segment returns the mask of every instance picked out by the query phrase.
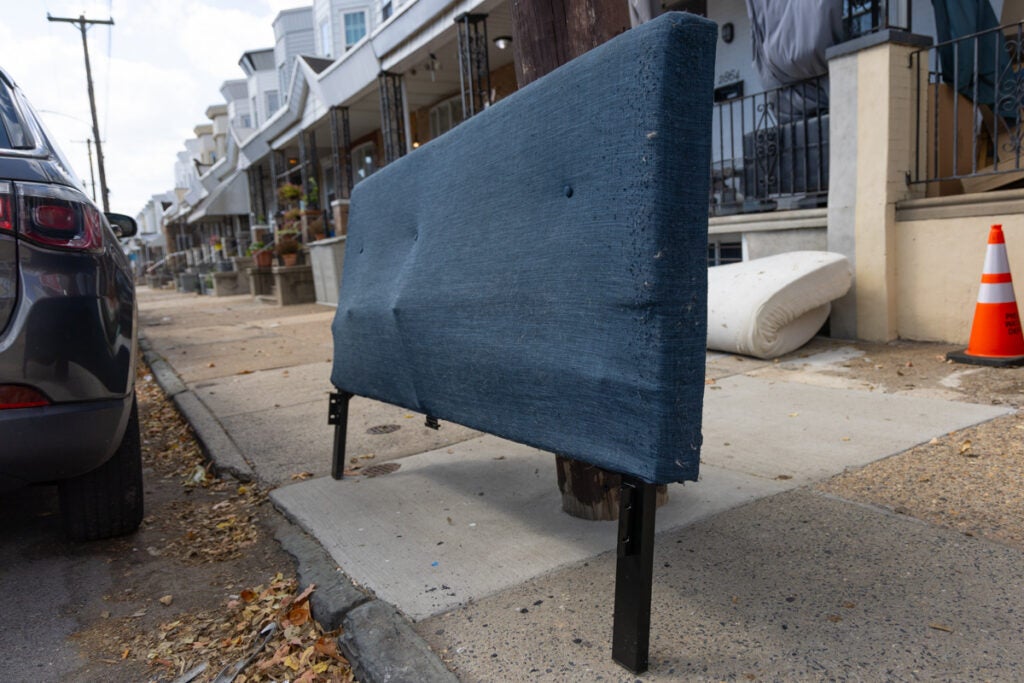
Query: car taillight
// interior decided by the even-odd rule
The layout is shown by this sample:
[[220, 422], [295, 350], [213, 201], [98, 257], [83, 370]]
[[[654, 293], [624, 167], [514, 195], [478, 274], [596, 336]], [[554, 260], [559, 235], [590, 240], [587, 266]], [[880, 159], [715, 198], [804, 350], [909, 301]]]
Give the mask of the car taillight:
[[0, 410], [46, 406], [51, 403], [44, 394], [33, 388], [20, 385], [0, 385]]
[[20, 200], [18, 225], [20, 234], [27, 239], [46, 246], [87, 251], [102, 250], [103, 243], [101, 218], [99, 212], [83, 196], [71, 189], [58, 186], [19, 183], [17, 187]]
[[12, 213], [12, 201], [11, 184], [8, 182], [0, 182], [0, 232], [12, 232], [14, 228]]

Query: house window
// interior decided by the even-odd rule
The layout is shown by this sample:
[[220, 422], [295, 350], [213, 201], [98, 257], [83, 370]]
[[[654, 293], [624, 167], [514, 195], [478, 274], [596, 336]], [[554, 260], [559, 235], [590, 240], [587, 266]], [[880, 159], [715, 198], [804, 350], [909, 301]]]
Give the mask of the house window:
[[446, 132], [462, 122], [463, 118], [462, 100], [460, 96], [455, 96], [442, 102], [431, 109], [429, 113], [431, 140]]
[[250, 128], [252, 127], [250, 115], [246, 114], [240, 115], [240, 127], [245, 128]]
[[361, 11], [347, 12], [343, 13], [343, 20], [345, 40], [345, 49], [348, 50], [366, 35], [367, 30], [366, 11]]
[[376, 170], [375, 155], [375, 144], [372, 142], [367, 142], [352, 149], [352, 162], [354, 170], [354, 183], [357, 183], [366, 178]]
[[268, 115], [268, 117], [279, 108], [279, 102], [278, 91], [274, 90], [271, 90], [266, 92], [266, 100]]
[[707, 264], [709, 267], [741, 262], [743, 258], [742, 242], [738, 241], [709, 240], [708, 245], [708, 260]]
[[387, 0], [382, 3], [381, 12], [381, 22], [385, 21], [392, 16], [393, 8], [391, 0]]
[[258, 103], [257, 99], [254, 95], [251, 99], [253, 121], [254, 127], [259, 127]]
[[326, 20], [320, 24], [320, 32], [321, 52], [324, 57], [332, 57], [332, 46], [330, 26], [330, 22]]

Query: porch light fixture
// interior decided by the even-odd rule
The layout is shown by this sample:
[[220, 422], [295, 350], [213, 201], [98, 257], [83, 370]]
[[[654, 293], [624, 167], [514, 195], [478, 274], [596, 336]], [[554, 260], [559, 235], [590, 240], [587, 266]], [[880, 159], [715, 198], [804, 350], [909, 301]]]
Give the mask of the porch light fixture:
[[503, 50], [507, 49], [511, 44], [513, 40], [511, 36], [505, 35], [494, 38], [493, 42], [498, 49]]

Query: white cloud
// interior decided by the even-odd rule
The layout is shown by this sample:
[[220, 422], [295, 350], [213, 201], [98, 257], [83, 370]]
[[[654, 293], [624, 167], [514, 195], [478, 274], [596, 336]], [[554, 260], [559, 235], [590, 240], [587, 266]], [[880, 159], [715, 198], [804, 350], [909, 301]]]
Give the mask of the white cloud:
[[224, 102], [218, 90], [223, 81], [245, 77], [237, 63], [245, 50], [274, 46], [272, 20], [280, 10], [304, 5], [294, 0], [144, 0], [97, 2], [46, 0], [42, 3], [19, 3], [5, 8], [0, 30], [0, 66], [12, 75], [44, 118], [53, 135], [85, 182], [90, 179], [85, 141], [92, 133], [80, 34], [75, 25], [48, 22], [45, 15], [76, 17], [82, 14], [91, 19], [114, 18], [114, 27], [96, 25], [89, 29], [89, 46], [112, 210], [135, 214], [153, 194], [172, 189], [175, 156], [196, 125], [207, 121], [204, 112], [209, 105]]

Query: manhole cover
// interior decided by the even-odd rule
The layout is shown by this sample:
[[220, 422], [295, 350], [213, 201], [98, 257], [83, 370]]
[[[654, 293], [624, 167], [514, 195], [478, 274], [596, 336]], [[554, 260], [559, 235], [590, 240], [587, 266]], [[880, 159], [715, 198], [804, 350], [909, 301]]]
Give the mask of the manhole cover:
[[400, 429], [400, 425], [390, 424], [384, 424], [371, 427], [366, 430], [368, 434], [378, 435], [392, 433]]
[[401, 467], [400, 463], [390, 462], [371, 466], [365, 469], [361, 470], [360, 474], [365, 477], [371, 477], [382, 476], [396, 471]]

